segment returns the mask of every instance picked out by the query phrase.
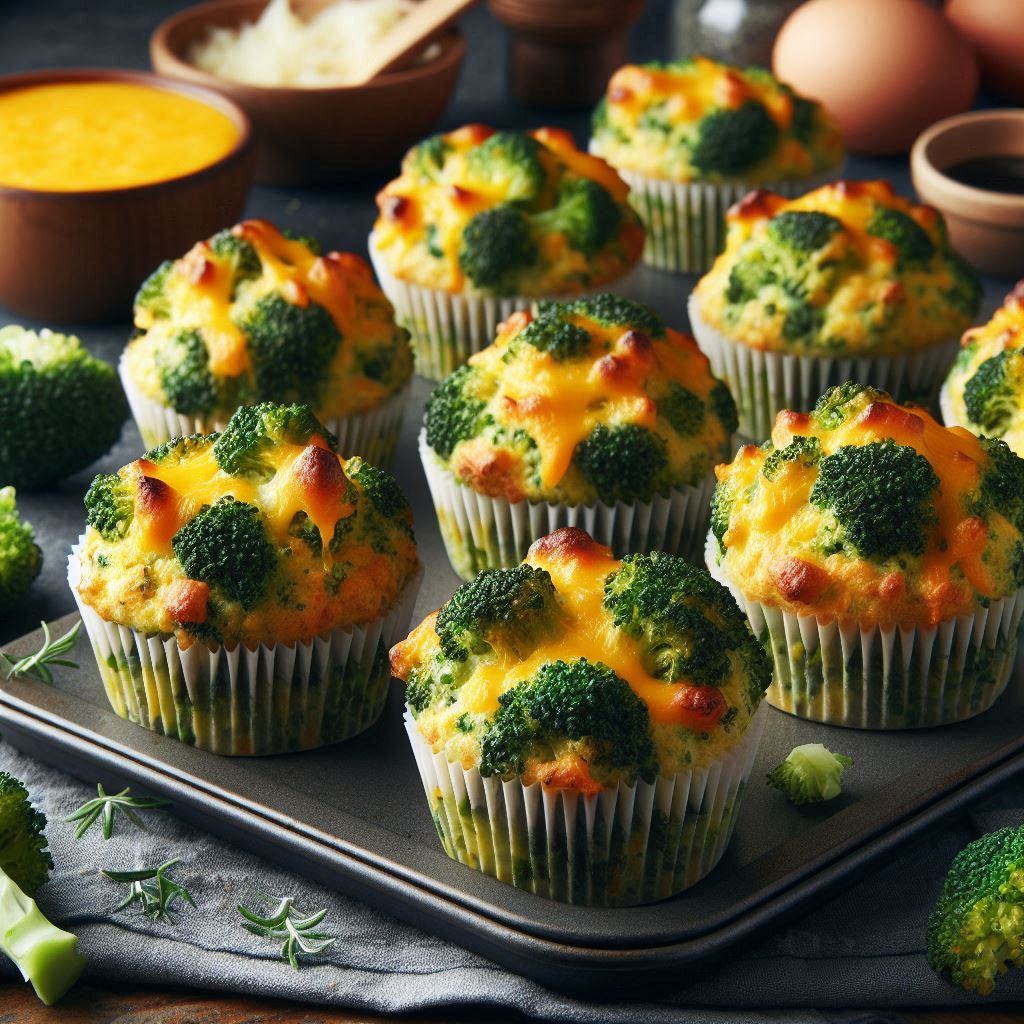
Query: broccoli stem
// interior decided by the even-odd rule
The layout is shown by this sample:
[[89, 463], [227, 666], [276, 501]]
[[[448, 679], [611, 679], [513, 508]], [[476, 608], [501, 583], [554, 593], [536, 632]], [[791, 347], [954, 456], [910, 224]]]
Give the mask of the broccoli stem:
[[77, 937], [58, 928], [46, 919], [32, 898], [27, 896], [12, 879], [0, 869], [0, 948], [16, 965], [26, 981], [31, 982], [40, 1000], [47, 1006], [52, 1005], [75, 983], [84, 968], [85, 960], [76, 950]]

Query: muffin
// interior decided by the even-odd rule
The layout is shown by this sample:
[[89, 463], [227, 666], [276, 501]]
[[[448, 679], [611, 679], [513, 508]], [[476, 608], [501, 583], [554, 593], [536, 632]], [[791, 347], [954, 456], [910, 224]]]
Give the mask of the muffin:
[[517, 312], [500, 325], [495, 342], [453, 373], [429, 398], [419, 448], [449, 557], [457, 573], [467, 580], [483, 569], [515, 566], [524, 558], [531, 542], [561, 526], [580, 526], [620, 554], [638, 550], [663, 550], [701, 556], [715, 464], [730, 456], [736, 421], [735, 405], [727, 388], [713, 374], [692, 338], [666, 327], [649, 308], [612, 295], [603, 294], [563, 304], [548, 304], [539, 313]]
[[849, 378], [887, 390], [901, 400], [931, 402], [956, 350], [956, 340], [976, 315], [982, 292], [975, 273], [949, 246], [942, 214], [897, 196], [886, 181], [836, 182], [791, 201], [767, 192], [753, 192], [729, 212], [726, 249], [696, 287], [688, 303], [691, 326], [715, 371], [727, 381], [739, 403], [740, 432], [757, 441], [768, 437], [775, 414], [783, 408], [807, 412], [821, 393]]
[[1024, 455], [1024, 281], [1020, 281], [987, 324], [967, 331], [963, 338], [961, 350], [940, 393], [940, 405], [946, 426], [962, 426], [975, 433], [1003, 439], [1016, 454]]
[[152, 447], [178, 436], [222, 430], [238, 406], [264, 402], [308, 404], [338, 439], [340, 452], [386, 465], [396, 446], [412, 373], [412, 355], [407, 332], [395, 324], [393, 310], [375, 283], [367, 262], [354, 254], [332, 252], [322, 256], [315, 240], [290, 237], [266, 221], [248, 220], [201, 243], [179, 260], [164, 262], [142, 285], [136, 297], [134, 315], [137, 332], [121, 359], [120, 374], [144, 442]]
[[604, 157], [630, 186], [632, 202], [648, 231], [643, 261], [658, 268], [695, 274], [706, 270], [722, 247], [725, 211], [756, 185], [794, 196], [838, 175], [844, 156], [839, 130], [817, 102], [798, 95], [763, 68], [735, 68], [699, 56], [673, 63], [623, 66], [614, 74], [593, 117], [591, 151]]
[[406, 632], [421, 576], [408, 503], [393, 478], [357, 457], [346, 460], [337, 455], [333, 438], [306, 406], [265, 404], [237, 409], [223, 433], [173, 439], [113, 474], [97, 476], [85, 498], [87, 529], [69, 560], [69, 581], [94, 649], [108, 697], [117, 714], [147, 728], [217, 753], [252, 755], [309, 749], [342, 740], [367, 728], [381, 715], [388, 689], [387, 648]]
[[579, 528], [561, 528], [534, 543], [525, 562], [512, 569], [488, 570], [462, 587], [391, 652], [392, 671], [406, 682], [407, 729], [438, 834], [449, 856], [507, 883], [548, 898], [594, 906], [620, 906], [663, 899], [693, 884], [714, 867], [729, 841], [765, 721], [761, 699], [770, 677], [770, 662], [729, 593], [700, 568], [667, 553], [631, 554], [620, 562]]
[[570, 134], [550, 127], [523, 134], [474, 125], [430, 138], [408, 151], [400, 175], [377, 195], [380, 212], [369, 242], [371, 261], [403, 324], [412, 332], [418, 373], [438, 380], [444, 377], [490, 341], [499, 322], [537, 299], [577, 295], [623, 277], [638, 261], [643, 245], [644, 230], [627, 200], [628, 187], [603, 160], [578, 151]]
[[781, 411], [769, 443], [742, 447], [731, 464], [718, 467], [707, 556], [712, 574], [732, 588], [757, 635], [769, 638], [776, 667], [768, 701], [798, 716], [832, 724], [877, 729], [918, 727], [962, 721], [988, 709], [1005, 688], [1017, 646], [1024, 579], [1024, 462], [1000, 440], [979, 438], [960, 428], [944, 428], [922, 408], [896, 404], [889, 395], [849, 381], [825, 393], [810, 414]]

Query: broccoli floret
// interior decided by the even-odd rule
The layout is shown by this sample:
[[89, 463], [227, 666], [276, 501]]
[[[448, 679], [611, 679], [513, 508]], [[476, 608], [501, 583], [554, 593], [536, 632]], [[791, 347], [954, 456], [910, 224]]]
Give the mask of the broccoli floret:
[[769, 480], [774, 479], [783, 464], [789, 462], [799, 462], [804, 468], [812, 468], [817, 464], [821, 456], [821, 449], [819, 439], [813, 436], [795, 436], [786, 448], [772, 450], [765, 460], [762, 469], [762, 475]]
[[980, 306], [983, 293], [981, 282], [972, 267], [955, 252], [947, 249], [943, 256], [952, 278], [952, 283], [946, 294], [951, 305], [968, 318], [974, 318]]
[[668, 465], [667, 446], [661, 437], [644, 427], [634, 424], [607, 427], [602, 424], [595, 427], [589, 436], [576, 447], [573, 458], [584, 478], [594, 489], [600, 501], [610, 505], [620, 500], [628, 502], [649, 501], [658, 491], [662, 476]]
[[928, 234], [912, 217], [902, 211], [886, 207], [878, 207], [867, 226], [868, 233], [891, 243], [897, 249], [899, 265], [921, 263], [929, 261], [935, 252], [935, 246]]
[[314, 255], [319, 257], [322, 253], [322, 246], [320, 242], [316, 237], [306, 234], [302, 234], [290, 228], [282, 228], [281, 233], [283, 237], [290, 241], [299, 243], [308, 249]]
[[1024, 533], [1024, 460], [1011, 450], [1007, 444], [1000, 439], [982, 437], [978, 440], [988, 456], [988, 464], [981, 469], [980, 493], [975, 502], [975, 514], [986, 515], [990, 510], [1002, 515], [1013, 524], [1018, 531]]
[[783, 85], [783, 89], [789, 92], [791, 96], [793, 107], [791, 126], [792, 131], [795, 138], [806, 145], [811, 141], [815, 128], [815, 113], [818, 105], [812, 101], [793, 93]]
[[730, 270], [726, 292], [726, 300], [732, 304], [742, 304], [757, 297], [762, 288], [776, 280], [776, 271], [766, 263], [763, 252], [757, 248], [739, 259]]
[[704, 175], [737, 176], [747, 171], [771, 154], [778, 142], [779, 132], [777, 125], [763, 105], [755, 100], [748, 100], [734, 110], [717, 110], [700, 121], [697, 138], [691, 154], [691, 161], [694, 167]]
[[459, 368], [431, 393], [426, 404], [424, 423], [427, 444], [441, 457], [447, 459], [461, 441], [469, 439], [476, 435], [481, 415], [486, 403], [467, 394], [467, 385], [476, 375], [473, 367], [466, 365]]
[[557, 361], [562, 362], [580, 358], [589, 352], [591, 345], [591, 336], [588, 331], [566, 319], [560, 307], [554, 306], [531, 321], [519, 336], [520, 340], [528, 343], [538, 350], [547, 352]]
[[790, 342], [802, 339], [812, 340], [820, 331], [824, 317], [823, 311], [817, 308], [804, 298], [791, 295], [782, 327], [782, 337]]
[[157, 346], [154, 353], [154, 362], [160, 378], [160, 384], [167, 403], [178, 412], [186, 415], [199, 416], [208, 414], [223, 404], [222, 387], [210, 371], [208, 350], [200, 331], [196, 329], [187, 329], [178, 332], [171, 338]]
[[237, 601], [247, 608], [256, 604], [265, 594], [267, 581], [276, 567], [276, 551], [267, 538], [257, 507], [226, 495], [211, 506], [204, 506], [194, 518], [184, 524], [172, 537], [172, 549], [189, 578], [205, 582], [220, 589], [229, 599]]
[[996, 980], [1009, 966], [1024, 967], [1024, 826], [1011, 826], [989, 833], [970, 843], [955, 857], [945, 880], [941, 894], [929, 918], [927, 937], [927, 956], [933, 969], [966, 989], [988, 994], [992, 991]]
[[1019, 407], [1018, 391], [1021, 369], [1021, 359], [1024, 354], [1021, 350], [1006, 349], [996, 355], [983, 361], [978, 367], [974, 375], [967, 380], [964, 387], [964, 400], [968, 416], [972, 422], [989, 434], [1002, 434]]
[[144, 280], [134, 298], [135, 311], [146, 310], [153, 319], [167, 319], [171, 314], [170, 303], [166, 293], [166, 287], [167, 279], [174, 267], [174, 261], [166, 260]]
[[35, 542], [33, 529], [29, 523], [21, 521], [16, 505], [15, 489], [11, 487], [0, 487], [0, 610], [13, 607], [27, 590], [42, 568], [42, 551]]
[[869, 386], [850, 381], [831, 387], [819, 398], [812, 411], [812, 415], [820, 429], [831, 430], [840, 426], [851, 412], [850, 408], [862, 395], [867, 396], [868, 400], [891, 400], [888, 395]]
[[262, 271], [262, 263], [255, 249], [250, 242], [236, 235], [228, 228], [211, 237], [208, 244], [212, 252], [217, 259], [229, 264], [232, 270], [232, 291], [242, 281], [259, 277]]
[[48, 878], [53, 866], [45, 835], [46, 817], [32, 807], [27, 790], [21, 782], [8, 773], [0, 772], [0, 947], [19, 969], [26, 980], [31, 982], [39, 998], [47, 1005], [54, 1003], [70, 988], [81, 974], [85, 961], [76, 951], [77, 938], [55, 927], [41, 913], [32, 898]]
[[510, 203], [477, 213], [464, 228], [459, 250], [459, 263], [462, 270], [476, 287], [496, 291], [514, 291], [511, 281], [515, 271], [536, 261], [538, 251], [532, 235], [529, 222], [523, 213]]
[[350, 478], [358, 483], [363, 492], [382, 516], [390, 520], [397, 520], [404, 516], [410, 506], [407, 498], [395, 478], [388, 473], [355, 457], [348, 462], [347, 471]]
[[333, 450], [336, 446], [336, 439], [316, 417], [309, 406], [304, 404], [282, 405], [267, 402], [252, 406], [243, 406], [238, 408], [214, 443], [213, 452], [218, 465], [225, 472], [235, 476], [245, 476], [264, 482], [275, 475], [275, 466], [265, 455], [280, 443], [306, 447], [315, 436], [323, 439]]
[[452, 152], [452, 147], [440, 133], [427, 138], [415, 146], [410, 152], [407, 158], [422, 178], [431, 181], [437, 180], [448, 156]]
[[157, 465], [169, 464], [174, 465], [189, 459], [197, 452], [215, 443], [220, 434], [214, 433], [207, 435], [198, 433], [189, 436], [173, 438], [146, 452], [142, 458]]
[[498, 131], [467, 153], [466, 168], [471, 180], [497, 191], [506, 202], [531, 202], [542, 192], [547, 180], [547, 174], [540, 156], [543, 146], [530, 136], [513, 131]]
[[76, 337], [60, 335], [44, 330], [37, 333], [13, 325], [0, 330], [0, 485], [29, 489], [40, 488], [78, 472], [107, 452], [117, 441], [129, 411], [115, 369], [90, 355]]
[[257, 390], [266, 400], [279, 402], [300, 401], [316, 402], [327, 376], [327, 370], [341, 340], [341, 335], [333, 318], [326, 308], [311, 300], [304, 306], [295, 305], [275, 293], [261, 298], [247, 311], [238, 325], [248, 338]]
[[465, 661], [470, 654], [482, 655], [494, 648], [513, 651], [519, 657], [527, 656], [556, 623], [558, 618], [557, 594], [548, 572], [524, 563], [510, 569], [484, 570], [472, 581], [461, 585], [449, 601], [440, 609], [435, 627], [443, 655], [453, 661]]
[[719, 482], [714, 490], [710, 506], [710, 529], [716, 539], [720, 555], [725, 552], [724, 536], [728, 529], [731, 515], [735, 500], [735, 494], [733, 488], [725, 483]]
[[725, 429], [727, 434], [731, 435], [737, 431], [739, 424], [738, 410], [731, 392], [724, 382], [716, 380], [709, 395], [708, 402], [714, 414], [720, 421]]
[[95, 477], [84, 498], [87, 524], [97, 530], [106, 540], [115, 541], [124, 536], [131, 525], [134, 515], [134, 496], [129, 483], [117, 474], [100, 474]]
[[646, 706], [626, 682], [605, 665], [581, 659], [573, 662], [559, 661], [543, 665], [532, 679], [515, 685], [500, 696], [498, 712], [488, 724], [481, 741], [481, 772], [484, 776], [521, 774], [530, 755], [547, 760], [551, 746], [559, 741], [591, 740], [595, 749], [591, 764], [652, 782], [659, 770]]
[[665, 324], [651, 309], [640, 303], [609, 293], [603, 293], [579, 299], [560, 305], [567, 313], [574, 313], [589, 317], [601, 324], [610, 327], [617, 327], [642, 331], [655, 338], [662, 338], [665, 334]]
[[860, 446], [844, 446], [820, 460], [818, 476], [809, 494], [809, 502], [819, 508], [831, 511], [835, 518], [835, 527], [825, 526], [823, 544], [828, 554], [843, 549], [848, 545], [861, 557], [880, 560], [901, 554], [920, 555], [926, 547], [927, 532], [937, 519], [932, 499], [940, 480], [927, 459], [911, 447], [887, 439]]
[[776, 244], [800, 253], [809, 253], [817, 251], [827, 245], [834, 235], [844, 229], [842, 222], [832, 216], [816, 211], [785, 211], [770, 219], [768, 226], [768, 235]]
[[839, 795], [842, 790], [841, 778], [844, 768], [854, 765], [853, 758], [831, 752], [822, 743], [809, 743], [795, 747], [785, 759], [767, 775], [768, 784], [784, 793], [792, 803], [799, 805], [827, 801]]
[[693, 436], [699, 433], [705, 421], [705, 404], [700, 397], [674, 381], [670, 381], [667, 392], [657, 401], [658, 414], [665, 418], [675, 432], [683, 436]]
[[622, 211], [608, 191], [598, 183], [589, 178], [568, 178], [561, 183], [554, 207], [534, 216], [534, 222], [542, 231], [564, 233], [571, 247], [589, 257], [596, 253], [617, 234], [622, 220]]

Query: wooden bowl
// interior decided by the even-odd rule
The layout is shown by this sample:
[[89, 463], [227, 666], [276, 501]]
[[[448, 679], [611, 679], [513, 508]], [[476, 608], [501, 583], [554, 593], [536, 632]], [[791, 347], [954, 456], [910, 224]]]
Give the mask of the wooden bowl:
[[1024, 109], [998, 109], [971, 112], [942, 120], [929, 128], [915, 142], [911, 155], [911, 168], [914, 185], [923, 201], [939, 209], [945, 217], [953, 247], [981, 271], [1024, 277], [1024, 194], [979, 189], [958, 181], [944, 173], [955, 165], [971, 158], [1008, 156], [1024, 158]]
[[267, 0], [219, 0], [184, 10], [161, 24], [150, 39], [151, 63], [157, 72], [217, 90], [242, 105], [253, 121], [257, 143], [257, 181], [285, 186], [334, 182], [394, 168], [408, 147], [430, 132], [443, 111], [454, 88], [465, 51], [465, 40], [456, 29], [439, 40], [441, 51], [438, 57], [404, 71], [380, 75], [364, 85], [316, 87], [261, 87], [221, 78], [197, 68], [185, 58], [191, 46], [214, 27], [232, 27], [257, 20]]
[[119, 81], [159, 87], [203, 101], [228, 116], [239, 130], [238, 142], [224, 157], [204, 168], [182, 176], [138, 186], [99, 191], [59, 192], [0, 186], [0, 304], [23, 316], [43, 321], [85, 323], [130, 318], [132, 297], [142, 280], [165, 259], [182, 255], [193, 243], [240, 219], [252, 178], [252, 147], [249, 120], [240, 108], [216, 92], [142, 72], [99, 69], [71, 69], [23, 73], [0, 78], [0, 92], [36, 85], [90, 81]]

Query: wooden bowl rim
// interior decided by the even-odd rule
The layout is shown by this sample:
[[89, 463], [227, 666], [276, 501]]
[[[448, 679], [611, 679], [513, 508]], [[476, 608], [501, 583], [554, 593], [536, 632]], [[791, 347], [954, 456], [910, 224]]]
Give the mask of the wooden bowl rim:
[[150, 38], [151, 62], [158, 53], [185, 79], [214, 90], [229, 88], [239, 95], [268, 96], [276, 94], [283, 97], [307, 95], [321, 97], [331, 94], [346, 95], [396, 85], [411, 85], [423, 79], [441, 74], [464, 58], [466, 41], [460, 29], [455, 25], [436, 40], [443, 50], [436, 58], [403, 70], [379, 75], [366, 82], [356, 85], [269, 86], [244, 82], [215, 75], [192, 64], [168, 44], [168, 37], [173, 30], [184, 24], [203, 21], [216, 12], [246, 7], [262, 2], [265, 9], [270, 0], [212, 0], [188, 8], [171, 16], [157, 26]]
[[58, 201], [113, 199], [138, 196], [150, 191], [155, 192], [190, 184], [220, 171], [244, 157], [252, 147], [253, 132], [250, 118], [240, 104], [222, 93], [198, 83], [145, 71], [129, 69], [76, 67], [47, 69], [0, 76], [0, 94], [16, 89], [46, 84], [92, 81], [120, 81], [137, 83], [190, 96], [227, 115], [238, 131], [238, 139], [228, 152], [213, 162], [189, 173], [138, 185], [107, 189], [55, 191], [0, 184], [0, 197], [25, 196]]

